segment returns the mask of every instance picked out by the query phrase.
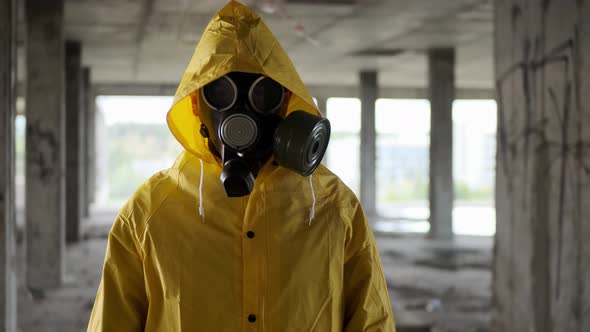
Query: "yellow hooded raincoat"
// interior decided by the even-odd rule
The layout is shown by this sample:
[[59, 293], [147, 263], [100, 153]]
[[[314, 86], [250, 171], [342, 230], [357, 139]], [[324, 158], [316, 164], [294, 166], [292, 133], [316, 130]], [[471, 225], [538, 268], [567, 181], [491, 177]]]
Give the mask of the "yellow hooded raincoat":
[[264, 166], [256, 180], [254, 190], [248, 197], [227, 198], [218, 177], [223, 167], [207, 148], [206, 141], [200, 135], [199, 106], [192, 103], [190, 95], [208, 83], [232, 71], [259, 73], [269, 76], [294, 92], [287, 111], [302, 110], [316, 114], [320, 114], [285, 52], [259, 16], [240, 3], [232, 1], [215, 15], [207, 27], [179, 86], [167, 120], [171, 131], [186, 150], [169, 170], [158, 173], [141, 186], [120, 212], [110, 232], [103, 273], [87, 331], [234, 332], [355, 332], [372, 331], [391, 332], [395, 330], [389, 297], [374, 239], [356, 197], [338, 178], [321, 165], [311, 177], [304, 177], [269, 162]]

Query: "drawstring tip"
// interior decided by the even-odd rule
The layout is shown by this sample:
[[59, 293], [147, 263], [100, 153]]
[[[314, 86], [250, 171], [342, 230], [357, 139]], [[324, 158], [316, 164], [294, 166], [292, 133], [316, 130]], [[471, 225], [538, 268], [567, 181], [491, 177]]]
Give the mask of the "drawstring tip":
[[311, 191], [312, 199], [312, 203], [310, 211], [309, 222], [308, 226], [311, 226], [313, 220], [315, 216], [315, 211], [316, 199], [315, 192], [313, 184], [313, 175], [310, 175], [309, 178], [309, 183]]
[[202, 159], [200, 159], [200, 172], [199, 193], [199, 214], [201, 217], [203, 225], [204, 224], [206, 223], [205, 220], [203, 202], [203, 185], [204, 167]]
[[199, 215], [201, 216], [201, 220], [203, 224], [207, 223], [205, 221], [204, 210], [201, 206], [199, 209]]

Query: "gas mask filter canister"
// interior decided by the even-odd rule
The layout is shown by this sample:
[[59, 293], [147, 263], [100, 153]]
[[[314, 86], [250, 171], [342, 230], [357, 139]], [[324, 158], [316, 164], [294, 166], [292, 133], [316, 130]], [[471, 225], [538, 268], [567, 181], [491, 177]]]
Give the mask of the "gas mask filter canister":
[[319, 165], [325, 153], [329, 141], [330, 131], [330, 124], [328, 120], [303, 111], [293, 111], [285, 118], [289, 92], [280, 84], [268, 77], [256, 74], [232, 72], [204, 86], [199, 92], [200, 116], [202, 123], [201, 134], [209, 140], [210, 149], [222, 159], [223, 169], [220, 179], [228, 197], [240, 197], [250, 194], [254, 186], [254, 181], [264, 163], [272, 157], [280, 165], [305, 176], [310, 175]]

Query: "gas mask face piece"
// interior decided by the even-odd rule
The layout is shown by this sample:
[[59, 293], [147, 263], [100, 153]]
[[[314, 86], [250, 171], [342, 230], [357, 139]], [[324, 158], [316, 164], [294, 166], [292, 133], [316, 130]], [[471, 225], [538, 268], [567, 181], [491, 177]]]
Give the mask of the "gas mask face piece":
[[302, 111], [293, 111], [285, 118], [290, 92], [277, 82], [268, 77], [256, 74], [232, 72], [204, 86], [198, 94], [202, 136], [208, 138], [210, 150], [222, 159], [223, 169], [220, 178], [228, 197], [240, 197], [250, 194], [253, 189], [256, 176], [266, 161], [273, 157], [278, 164], [305, 176], [309, 175], [319, 166], [328, 144], [330, 133], [330, 124], [328, 120]]

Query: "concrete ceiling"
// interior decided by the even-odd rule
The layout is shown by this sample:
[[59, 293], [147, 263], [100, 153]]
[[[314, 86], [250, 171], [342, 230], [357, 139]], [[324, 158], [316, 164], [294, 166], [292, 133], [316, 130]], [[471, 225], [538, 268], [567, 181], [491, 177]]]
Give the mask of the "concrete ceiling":
[[[243, 1], [259, 12], [291, 57], [305, 83], [317, 85], [357, 85], [359, 70], [378, 69], [380, 85], [402, 87], [425, 87], [427, 74], [425, 50], [432, 47], [457, 47], [457, 86], [464, 88], [492, 89], [492, 74], [493, 0], [252, 0]], [[177, 84], [206, 25], [212, 16], [227, 1], [217, 0], [65, 0], [65, 26], [67, 38], [81, 41], [83, 45], [83, 63], [92, 68], [93, 81], [97, 83], [138, 83]], [[265, 5], [269, 10], [265, 13], [260, 9]]]

